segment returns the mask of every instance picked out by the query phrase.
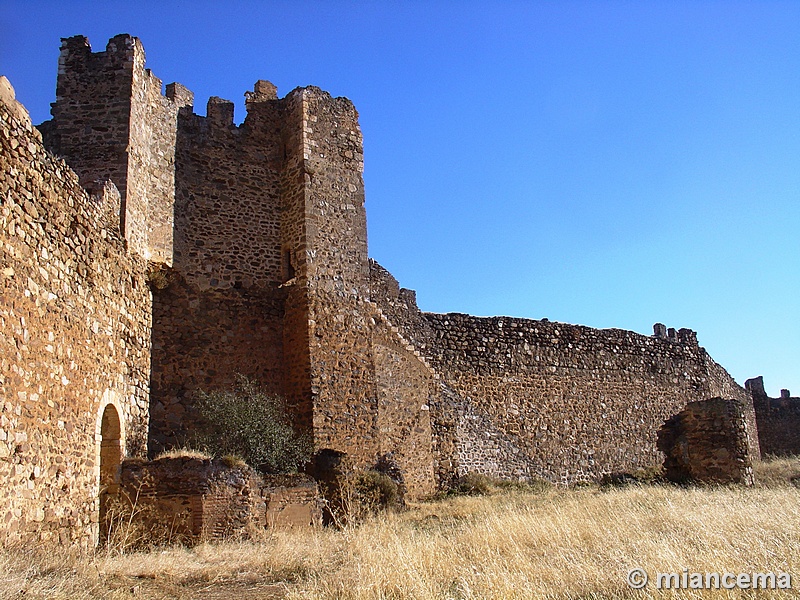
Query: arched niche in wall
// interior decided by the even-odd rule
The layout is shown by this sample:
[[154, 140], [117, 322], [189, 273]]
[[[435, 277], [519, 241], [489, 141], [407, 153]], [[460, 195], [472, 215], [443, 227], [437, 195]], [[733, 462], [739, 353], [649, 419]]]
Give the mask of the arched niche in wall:
[[100, 539], [104, 539], [108, 531], [107, 516], [109, 502], [119, 493], [120, 470], [125, 444], [124, 430], [121, 407], [115, 393], [110, 391], [106, 391], [99, 411], [95, 437], [96, 445], [96, 471], [98, 486], [98, 503], [100, 530]]

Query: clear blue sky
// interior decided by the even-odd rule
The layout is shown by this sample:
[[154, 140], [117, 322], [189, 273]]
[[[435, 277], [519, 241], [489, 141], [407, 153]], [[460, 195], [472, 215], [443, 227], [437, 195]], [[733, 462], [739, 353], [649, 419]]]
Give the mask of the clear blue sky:
[[196, 112], [204, 115], [206, 99], [214, 94], [237, 102], [237, 122], [244, 117], [243, 95], [258, 78], [271, 79], [283, 96], [296, 86], [315, 85], [355, 102], [365, 138], [365, 168], [370, 254], [416, 292], [422, 310], [542, 318], [603, 328], [618, 327], [650, 335], [653, 323], [696, 329], [701, 345], [739, 381], [762, 374], [773, 397], [783, 387], [800, 396], [800, 2], [645, 2], [188, 2], [152, 1], [60, 2], [0, 0], [0, 73], [7, 75], [37, 123], [49, 118], [49, 103], [54, 100], [59, 38], [85, 33], [98, 52], [115, 33], [130, 33], [143, 39], [150, 69], [166, 83], [177, 80], [196, 92]]

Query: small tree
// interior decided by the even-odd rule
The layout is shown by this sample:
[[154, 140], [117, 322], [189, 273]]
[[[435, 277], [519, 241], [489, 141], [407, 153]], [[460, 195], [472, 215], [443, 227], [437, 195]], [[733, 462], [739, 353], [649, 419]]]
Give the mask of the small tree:
[[309, 435], [296, 432], [292, 426], [285, 402], [280, 396], [265, 392], [258, 383], [242, 375], [237, 375], [235, 387], [231, 390], [209, 392], [199, 391], [196, 407], [201, 417], [194, 445], [218, 456], [235, 455], [240, 457], [253, 467], [264, 473], [294, 473], [305, 463], [309, 461], [312, 451], [312, 443]]

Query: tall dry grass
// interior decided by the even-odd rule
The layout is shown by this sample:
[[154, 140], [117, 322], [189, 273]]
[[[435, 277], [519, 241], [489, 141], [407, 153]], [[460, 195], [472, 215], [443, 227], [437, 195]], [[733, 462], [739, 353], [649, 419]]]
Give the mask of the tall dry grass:
[[[655, 486], [606, 491], [594, 489], [552, 493], [542, 497], [519, 496], [468, 498], [441, 505], [438, 518], [416, 519], [413, 514], [383, 517], [337, 538], [333, 551], [343, 558], [336, 564], [318, 570], [288, 595], [292, 598], [376, 599], [381, 598], [631, 598], [658, 595], [651, 586], [643, 593], [635, 593], [625, 584], [628, 570], [639, 566], [653, 576], [658, 572], [680, 572], [685, 568], [699, 572], [739, 572], [782, 571], [800, 574], [800, 490], [793, 488], [748, 490], [736, 489], [687, 489]], [[715, 592], [714, 597], [741, 597], [738, 593]], [[708, 597], [707, 592], [689, 593], [680, 597]], [[765, 599], [773, 595], [759, 591]]]
[[94, 554], [22, 552], [0, 554], [0, 598], [224, 598], [275, 597], [260, 587], [269, 582], [286, 582], [287, 598], [373, 599], [584, 598], [786, 598], [784, 591], [688, 590], [659, 592], [652, 584], [639, 593], [626, 585], [627, 570], [643, 567], [652, 577], [658, 572], [745, 572], [784, 571], [794, 575], [794, 587], [800, 587], [800, 490], [790, 482], [800, 471], [797, 459], [759, 466], [761, 485], [753, 488], [682, 488], [670, 486], [634, 486], [623, 488], [544, 489], [536, 493], [517, 491], [482, 497], [459, 497], [417, 505], [404, 512], [377, 516], [356, 527], [298, 532], [275, 532], [258, 541], [202, 545], [193, 549], [175, 548], [123, 555], [100, 551]]

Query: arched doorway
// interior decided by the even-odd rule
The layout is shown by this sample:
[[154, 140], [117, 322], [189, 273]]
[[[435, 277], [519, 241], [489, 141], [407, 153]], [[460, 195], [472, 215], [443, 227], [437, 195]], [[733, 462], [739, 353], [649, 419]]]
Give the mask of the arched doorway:
[[101, 539], [105, 539], [108, 533], [107, 513], [110, 500], [117, 496], [119, 489], [120, 468], [122, 459], [122, 429], [118, 411], [114, 404], [108, 403], [104, 408], [100, 425], [100, 452], [99, 469], [100, 473], [99, 488], [99, 510]]

